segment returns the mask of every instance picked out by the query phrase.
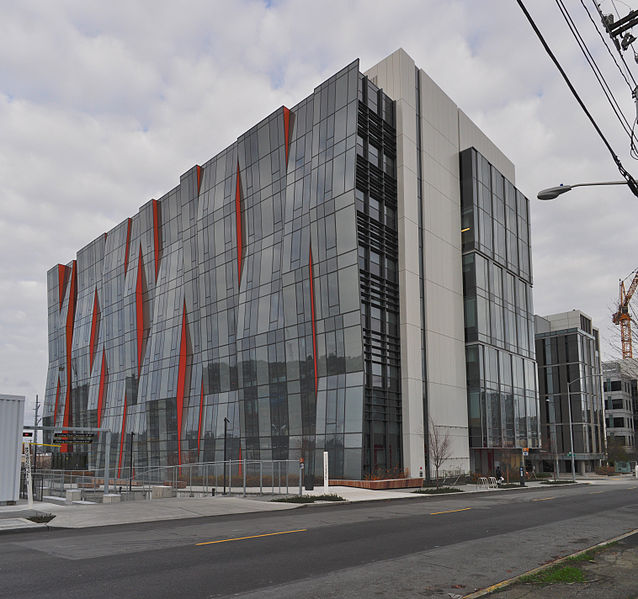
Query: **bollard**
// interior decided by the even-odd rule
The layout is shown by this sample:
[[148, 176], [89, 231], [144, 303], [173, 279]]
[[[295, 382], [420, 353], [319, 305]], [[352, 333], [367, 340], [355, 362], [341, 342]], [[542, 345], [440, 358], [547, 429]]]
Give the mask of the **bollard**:
[[304, 462], [303, 458], [300, 458], [299, 463], [299, 496], [302, 496], [303, 476], [304, 468]]

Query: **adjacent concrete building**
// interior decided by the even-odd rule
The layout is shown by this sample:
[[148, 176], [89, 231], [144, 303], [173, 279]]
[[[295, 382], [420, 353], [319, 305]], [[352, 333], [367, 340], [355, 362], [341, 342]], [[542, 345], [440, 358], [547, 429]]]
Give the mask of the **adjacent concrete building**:
[[545, 453], [545, 469], [551, 469], [551, 464], [557, 461], [560, 472], [571, 472], [572, 446], [576, 470], [581, 473], [592, 471], [604, 459], [605, 443], [604, 417], [602, 397], [602, 372], [600, 359], [599, 332], [592, 324], [591, 318], [578, 309], [567, 312], [545, 316], [536, 316], [536, 355], [538, 364], [541, 411], [541, 425], [543, 433]]
[[[518, 463], [522, 447], [540, 447], [534, 344], [528, 200], [514, 188], [515, 167], [402, 49], [362, 74], [357, 60], [324, 82], [294, 108], [279, 108], [210, 160], [185, 172], [178, 186], [78, 252], [76, 261], [49, 270], [49, 365], [44, 424], [105, 426], [117, 433], [111, 455], [118, 470], [127, 465], [129, 433], [135, 433], [134, 467], [222, 459], [224, 419], [229, 422], [229, 458], [304, 459], [309, 473], [320, 473], [322, 451], [329, 451], [332, 476], [353, 478], [405, 469], [413, 475], [429, 472], [428, 451], [432, 426], [452, 443], [443, 471], [493, 470], [498, 463]], [[102, 457], [94, 451], [89, 458], [98, 466]]]

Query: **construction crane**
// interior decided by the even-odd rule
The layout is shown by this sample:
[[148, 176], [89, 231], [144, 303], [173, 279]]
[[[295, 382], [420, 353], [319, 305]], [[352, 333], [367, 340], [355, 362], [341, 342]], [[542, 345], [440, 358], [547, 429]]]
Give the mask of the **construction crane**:
[[[620, 280], [619, 285], [619, 302], [617, 311], [613, 314], [612, 319], [613, 323], [620, 326], [622, 350], [622, 359], [633, 358], [632, 344], [631, 325], [632, 319], [629, 313], [629, 302], [635, 291], [638, 286], [638, 269], [629, 275], [625, 281]], [[633, 274], [633, 279], [627, 290], [625, 283]]]

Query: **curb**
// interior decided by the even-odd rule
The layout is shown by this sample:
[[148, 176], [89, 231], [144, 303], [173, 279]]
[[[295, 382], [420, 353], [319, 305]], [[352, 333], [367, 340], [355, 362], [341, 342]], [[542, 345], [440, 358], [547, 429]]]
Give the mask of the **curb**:
[[[504, 489], [477, 490], [475, 489], [464, 491], [460, 493], [441, 494], [415, 493], [405, 493], [405, 497], [398, 497], [375, 499], [360, 499], [355, 501], [349, 500], [337, 502], [324, 502], [300, 504], [281, 502], [296, 509], [303, 508], [318, 508], [339, 505], [368, 505], [376, 503], [381, 504], [389, 502], [425, 501], [432, 498], [457, 497], [464, 495], [493, 495], [504, 492], [516, 492], [542, 489], [550, 485], [537, 485], [527, 486]], [[81, 530], [104, 527], [106, 525], [98, 524], [77, 528], [73, 527], [57, 526], [50, 527], [46, 524], [41, 528], [20, 528], [0, 530], [0, 534], [18, 533], [45, 530]], [[230, 516], [235, 514], [217, 514], [213, 516], [203, 515], [190, 518], [180, 518], [177, 520]], [[138, 522], [128, 522], [109, 526], [124, 526]], [[577, 484], [591, 484], [586, 481], [577, 481]], [[262, 513], [262, 509], [254, 512], [241, 512], [244, 513]], [[557, 487], [570, 487], [573, 485], [557, 485]]]
[[517, 582], [525, 576], [532, 575], [551, 567], [566, 561], [572, 558], [583, 554], [593, 549], [604, 547], [618, 541], [638, 533], [638, 529], [633, 530], [571, 554], [557, 559], [525, 572], [509, 579], [504, 580], [495, 584], [463, 596], [463, 599], [474, 599], [488, 595], [496, 591], [507, 587]]

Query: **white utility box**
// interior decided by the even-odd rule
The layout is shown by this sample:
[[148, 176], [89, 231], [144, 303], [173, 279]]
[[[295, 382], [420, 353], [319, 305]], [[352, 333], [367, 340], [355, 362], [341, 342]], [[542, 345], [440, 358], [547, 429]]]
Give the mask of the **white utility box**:
[[19, 495], [20, 473], [22, 446], [22, 437], [25, 403], [25, 397], [19, 396], [0, 394], [0, 505], [12, 504], [18, 501]]

